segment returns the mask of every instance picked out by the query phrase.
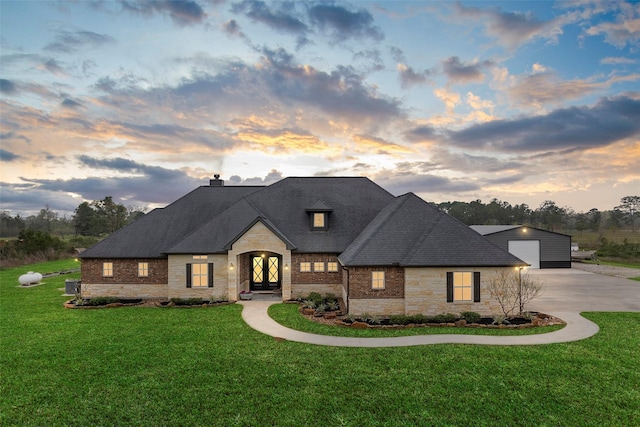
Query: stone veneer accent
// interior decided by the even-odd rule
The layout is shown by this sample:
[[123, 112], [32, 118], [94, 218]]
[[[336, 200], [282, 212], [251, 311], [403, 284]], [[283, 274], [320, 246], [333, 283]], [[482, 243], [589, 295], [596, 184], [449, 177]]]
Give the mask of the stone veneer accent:
[[204, 300], [209, 300], [213, 297], [224, 296], [228, 296], [228, 275], [227, 254], [209, 254], [207, 257], [207, 263], [213, 263], [214, 273], [213, 288], [207, 287], [198, 287], [186, 288], [186, 264], [201, 261], [193, 259], [193, 255], [170, 255], [168, 260], [169, 268], [168, 293], [168, 298], [196, 298], [200, 297]]
[[[474, 311], [484, 315], [489, 315], [500, 313], [500, 308], [496, 301], [489, 294], [487, 287], [490, 277], [500, 270], [512, 271], [512, 267], [453, 268], [404, 268], [393, 267], [391, 272], [385, 268], [349, 268], [350, 282], [349, 314], [361, 314], [366, 313], [378, 315], [417, 314], [434, 315], [445, 313], [459, 314], [464, 311]], [[481, 301], [477, 303], [471, 302], [447, 302], [446, 281], [446, 273], [453, 271], [469, 271], [480, 272], [481, 288]], [[370, 271], [389, 271], [386, 275], [388, 292], [375, 294], [371, 288]], [[398, 288], [402, 282], [402, 293]], [[394, 279], [389, 282], [390, 276]]]
[[[166, 299], [167, 293], [168, 263], [166, 259], [81, 259], [81, 276], [82, 282], [81, 289], [83, 297], [90, 298], [101, 296], [110, 296], [124, 298], [143, 298]], [[113, 277], [102, 277], [104, 262], [113, 262]], [[138, 262], [148, 262], [148, 277], [138, 277]]]
[[[489, 294], [487, 287], [489, 278], [497, 272], [503, 270], [511, 272], [514, 268], [508, 267], [481, 267], [477, 268], [467, 267], [449, 267], [445, 268], [405, 268], [405, 315], [417, 314], [434, 315], [444, 313], [458, 314], [464, 311], [474, 311], [484, 315], [496, 314], [501, 312], [498, 304]], [[481, 299], [480, 303], [468, 302], [458, 302], [448, 303], [446, 296], [446, 273], [455, 271], [469, 271], [480, 272], [481, 292]]]
[[[241, 271], [238, 267], [241, 263], [242, 254], [253, 252], [272, 252], [282, 256], [282, 263], [283, 267], [281, 280], [282, 286], [282, 299], [287, 300], [291, 299], [291, 264], [292, 266], [291, 252], [283, 241], [261, 222], [257, 222], [237, 240], [233, 243], [232, 247], [228, 252], [228, 263], [233, 263], [236, 268], [230, 270], [227, 266], [228, 276], [228, 297], [230, 301], [235, 301], [239, 299], [238, 293], [243, 290], [248, 290], [248, 284], [246, 289], [240, 287], [245, 285], [241, 280]], [[289, 266], [288, 270], [283, 266]]]

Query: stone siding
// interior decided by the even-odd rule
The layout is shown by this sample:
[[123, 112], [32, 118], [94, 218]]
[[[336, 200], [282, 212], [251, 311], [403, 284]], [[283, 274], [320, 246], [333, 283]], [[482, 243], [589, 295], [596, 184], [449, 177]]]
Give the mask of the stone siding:
[[286, 244], [268, 228], [262, 222], [256, 222], [246, 233], [233, 243], [231, 250], [228, 251], [228, 262], [233, 263], [236, 267], [233, 271], [227, 268], [228, 274], [228, 297], [230, 301], [235, 301], [239, 299], [238, 293], [242, 290], [248, 290], [240, 288], [245, 284], [242, 268], [237, 268], [241, 263], [242, 254], [257, 252], [271, 252], [281, 255], [283, 268], [281, 282], [282, 286], [282, 299], [285, 300], [291, 299], [291, 251], [287, 249]]
[[[464, 311], [474, 311], [484, 315], [496, 314], [501, 312], [498, 304], [489, 294], [487, 289], [489, 278], [499, 270], [513, 271], [512, 267], [455, 268], [449, 267], [447, 268], [405, 268], [405, 275], [406, 286], [405, 293], [405, 315], [417, 314], [434, 315], [445, 313], [459, 314]], [[480, 272], [481, 301], [477, 303], [471, 302], [447, 302], [447, 284], [446, 273], [454, 271], [469, 271]]]
[[389, 298], [378, 298], [374, 299], [349, 299], [349, 314], [353, 314], [358, 315], [366, 313], [376, 315], [386, 316], [403, 314], [405, 307], [405, 299]]
[[170, 255], [168, 260], [169, 270], [168, 293], [168, 298], [201, 298], [204, 300], [209, 300], [213, 297], [224, 296], [228, 296], [228, 271], [227, 256], [224, 254], [208, 254], [206, 263], [213, 263], [214, 275], [213, 288], [207, 287], [198, 287], [186, 288], [186, 263], [194, 264], [193, 255]]

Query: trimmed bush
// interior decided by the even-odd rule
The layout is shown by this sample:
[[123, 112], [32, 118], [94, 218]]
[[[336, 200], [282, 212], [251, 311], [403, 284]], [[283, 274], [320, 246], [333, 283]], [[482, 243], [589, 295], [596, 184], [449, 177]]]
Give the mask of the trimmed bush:
[[476, 323], [481, 319], [481, 315], [479, 313], [470, 311], [465, 311], [467, 312], [461, 312], [460, 314], [460, 318], [464, 319], [467, 323]]
[[457, 318], [454, 314], [448, 313], [437, 314], [433, 319], [434, 319], [435, 323], [451, 323], [455, 322]]
[[169, 301], [177, 306], [185, 306], [202, 305], [203, 303], [203, 299], [201, 298], [171, 298]]

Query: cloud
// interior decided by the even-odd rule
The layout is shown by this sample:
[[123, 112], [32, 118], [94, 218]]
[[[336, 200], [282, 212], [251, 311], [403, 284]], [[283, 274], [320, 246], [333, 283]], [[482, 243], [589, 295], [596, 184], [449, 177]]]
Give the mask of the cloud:
[[484, 75], [480, 70], [485, 67], [490, 67], [495, 64], [491, 61], [485, 61], [473, 63], [464, 63], [456, 56], [452, 56], [442, 61], [442, 64], [445, 75], [454, 83], [459, 83], [482, 82], [484, 79]]
[[241, 30], [239, 25], [236, 20], [229, 20], [223, 24], [223, 31], [228, 35], [231, 37], [236, 37], [244, 39], [247, 39], [247, 37]]
[[432, 126], [426, 125], [421, 125], [416, 127], [409, 129], [405, 131], [404, 136], [408, 141], [413, 142], [431, 142], [437, 139], [438, 135]]
[[18, 92], [16, 84], [12, 81], [7, 79], [0, 79], [0, 93], [7, 95], [16, 95]]
[[355, 135], [351, 138], [357, 143], [356, 151], [368, 154], [389, 155], [394, 155], [412, 153], [414, 150], [404, 146], [390, 142], [380, 138], [369, 135]]
[[234, 175], [230, 177], [228, 181], [232, 185], [269, 185], [281, 180], [284, 178], [283, 173], [275, 169], [273, 169], [263, 178], [258, 177], [246, 178], [244, 179], [238, 175]]
[[375, 182], [393, 194], [398, 195], [409, 192], [430, 194], [439, 193], [449, 194], [461, 192], [476, 191], [480, 188], [479, 184], [468, 179], [451, 178], [444, 176], [416, 172], [410, 169], [397, 169], [390, 171], [383, 171], [372, 177]]
[[[18, 159], [22, 157], [10, 151], [0, 148], [0, 161], [10, 162]], [[0, 139], [4, 139], [4, 135], [0, 135]]]
[[268, 88], [279, 98], [300, 102], [308, 106], [315, 107], [332, 116], [334, 120], [355, 119], [362, 121], [376, 121], [387, 122], [391, 119], [401, 117], [404, 113], [400, 108], [400, 102], [394, 99], [380, 96], [376, 93], [375, 88], [365, 85], [363, 76], [359, 75], [352, 67], [340, 66], [330, 73], [320, 71], [310, 66], [299, 66], [292, 62], [292, 56], [281, 49], [274, 51], [263, 49], [265, 77]]
[[309, 31], [308, 26], [302, 21], [302, 17], [295, 9], [295, 3], [284, 2], [279, 4], [279, 9], [272, 9], [269, 4], [259, 0], [243, 0], [242, 2], [233, 4], [231, 9], [233, 13], [239, 14], [242, 13], [253, 21], [261, 23], [279, 32], [293, 34], [298, 36], [298, 46], [300, 47], [308, 43], [307, 35]]
[[182, 27], [190, 25], [201, 24], [206, 18], [206, 14], [203, 9], [197, 2], [189, 0], [146, 0], [138, 1], [120, 0], [123, 9], [132, 13], [146, 17], [150, 17], [157, 13], [162, 14], [168, 14], [171, 18], [174, 24]]
[[333, 4], [317, 4], [309, 8], [308, 13], [311, 22], [314, 26], [330, 36], [334, 42], [339, 42], [347, 38], [353, 38], [360, 39], [367, 38], [377, 41], [383, 40], [384, 36], [381, 30], [373, 24], [373, 17], [367, 10], [363, 9], [356, 11], [352, 11], [341, 5]]
[[605, 41], [619, 48], [624, 48], [627, 44], [631, 46], [637, 46], [640, 41], [640, 8], [637, 4], [631, 3], [620, 2], [613, 5], [618, 9], [615, 22], [599, 22], [598, 24], [591, 26], [585, 30], [586, 34], [591, 36], [604, 35]]
[[640, 100], [621, 96], [601, 99], [593, 106], [563, 108], [541, 116], [494, 121], [471, 126], [463, 130], [449, 132], [449, 142], [464, 149], [480, 149], [507, 152], [542, 152], [552, 150], [582, 150], [609, 145], [622, 140], [640, 135]]
[[620, 64], [634, 64], [638, 63], [638, 60], [626, 57], [606, 57], [600, 60], [601, 65], [602, 64], [611, 64], [615, 65]]
[[425, 83], [430, 81], [429, 77], [432, 73], [430, 71], [426, 70], [419, 72], [414, 71], [413, 68], [406, 65], [402, 63], [398, 63], [397, 68], [402, 88], [407, 89], [413, 86]]
[[306, 131], [298, 129], [259, 129], [254, 128], [243, 130], [234, 135], [234, 139], [241, 142], [249, 145], [261, 151], [267, 150], [272, 153], [289, 153], [293, 151], [319, 154], [322, 153], [326, 154], [330, 148], [328, 144]]
[[500, 84], [512, 103], [524, 108], [531, 108], [542, 109], [549, 104], [561, 105], [570, 100], [577, 99], [601, 90], [607, 89], [613, 84], [629, 81], [635, 81], [640, 80], [640, 74], [635, 74], [612, 76], [603, 81], [599, 81], [594, 78], [586, 79], [561, 80], [555, 71], [546, 68], [539, 64], [534, 64], [532, 73], [504, 79]]
[[376, 49], [370, 49], [372, 50], [367, 50], [356, 52], [353, 56], [354, 63], [361, 61], [365, 61], [364, 67], [367, 72], [376, 71], [381, 71], [385, 69], [384, 61], [381, 56], [381, 52]]
[[67, 75], [67, 74], [63, 66], [56, 60], [52, 58], [49, 59], [48, 59], [43, 63], [42, 63], [40, 68], [50, 72], [55, 75], [63, 75], [61, 76]]
[[511, 49], [514, 49], [534, 39], [539, 38], [555, 41], [558, 35], [562, 34], [562, 26], [564, 22], [562, 19], [555, 19], [548, 21], [544, 21], [538, 20], [532, 13], [508, 12], [504, 11], [499, 8], [494, 8], [484, 9], [473, 7], [467, 7], [457, 3], [455, 7], [455, 12], [457, 16], [473, 20], [482, 20], [484, 24], [486, 32], [497, 40], [501, 44]]
[[65, 98], [61, 103], [61, 106], [71, 109], [78, 109], [84, 107], [81, 103], [69, 98]]
[[81, 164], [90, 168], [129, 174], [129, 176], [112, 176], [48, 180], [50, 179], [32, 179], [21, 177], [23, 181], [31, 185], [31, 189], [56, 193], [69, 193], [76, 194], [87, 200], [99, 200], [109, 195], [124, 203], [140, 205], [157, 204], [165, 204], [171, 200], [175, 200], [183, 195], [186, 189], [192, 188], [203, 183], [181, 171], [146, 165], [123, 158], [105, 158], [99, 159], [84, 155], [77, 157]]
[[104, 34], [99, 34], [91, 31], [77, 30], [79, 31], [58, 30], [54, 41], [43, 48], [43, 49], [61, 53], [70, 53], [86, 47], [91, 47], [93, 48], [100, 47], [106, 44], [115, 43], [115, 39], [108, 35]]

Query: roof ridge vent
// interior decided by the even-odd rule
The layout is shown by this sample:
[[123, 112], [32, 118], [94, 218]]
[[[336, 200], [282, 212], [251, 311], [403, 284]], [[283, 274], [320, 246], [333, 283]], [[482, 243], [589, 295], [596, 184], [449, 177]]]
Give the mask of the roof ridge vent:
[[211, 179], [210, 182], [210, 186], [213, 187], [223, 187], [224, 185], [224, 180], [220, 179], [220, 175], [218, 174], [214, 174], [214, 179]]

